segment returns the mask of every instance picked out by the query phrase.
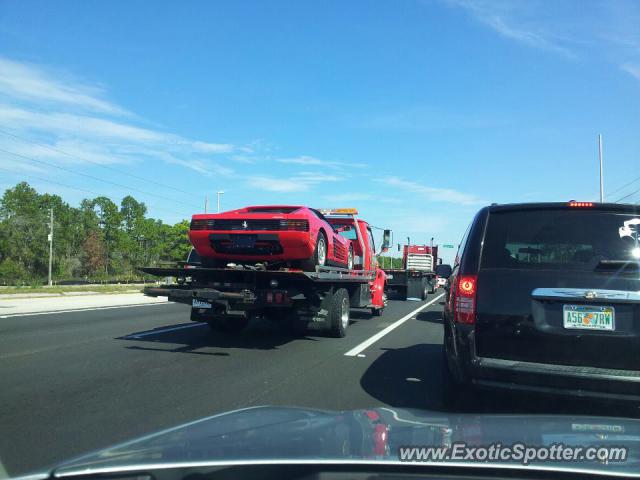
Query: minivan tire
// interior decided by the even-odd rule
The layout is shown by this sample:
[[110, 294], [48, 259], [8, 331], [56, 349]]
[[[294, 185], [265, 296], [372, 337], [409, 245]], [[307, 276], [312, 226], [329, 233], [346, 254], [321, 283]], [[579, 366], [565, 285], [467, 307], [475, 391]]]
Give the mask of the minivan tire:
[[463, 413], [470, 411], [475, 399], [477, 399], [478, 392], [470, 383], [462, 383], [457, 380], [452, 373], [449, 368], [446, 354], [443, 349], [442, 362], [442, 399], [444, 409], [454, 412]]

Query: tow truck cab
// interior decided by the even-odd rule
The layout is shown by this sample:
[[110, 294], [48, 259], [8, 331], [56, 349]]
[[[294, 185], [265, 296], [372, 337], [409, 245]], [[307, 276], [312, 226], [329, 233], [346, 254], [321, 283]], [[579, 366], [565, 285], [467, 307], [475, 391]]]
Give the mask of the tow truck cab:
[[354, 269], [375, 271], [377, 267], [376, 256], [375, 258], [376, 249], [375, 242], [371, 226], [367, 222], [356, 217], [357, 213], [356, 209], [338, 209], [328, 210], [320, 210], [332, 227], [344, 237], [348, 239], [352, 242], [354, 251]]

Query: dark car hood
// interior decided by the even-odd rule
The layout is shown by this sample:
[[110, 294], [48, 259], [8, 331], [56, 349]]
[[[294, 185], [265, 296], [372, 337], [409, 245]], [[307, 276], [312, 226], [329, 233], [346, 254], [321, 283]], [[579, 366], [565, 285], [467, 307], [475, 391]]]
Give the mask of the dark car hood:
[[640, 420], [604, 417], [520, 415], [463, 415], [429, 411], [383, 408], [337, 412], [311, 409], [278, 407], [255, 407], [215, 415], [137, 439], [64, 463], [53, 470], [54, 476], [71, 476], [89, 473], [147, 470], [167, 466], [221, 465], [270, 462], [305, 461], [398, 463], [398, 448], [402, 446], [449, 446], [455, 442], [464, 442], [470, 445], [511, 444], [519, 442], [537, 446], [557, 444], [589, 446], [623, 446], [628, 448], [627, 462], [605, 465], [599, 462], [558, 464], [544, 463], [545, 468], [633, 473], [640, 471]]

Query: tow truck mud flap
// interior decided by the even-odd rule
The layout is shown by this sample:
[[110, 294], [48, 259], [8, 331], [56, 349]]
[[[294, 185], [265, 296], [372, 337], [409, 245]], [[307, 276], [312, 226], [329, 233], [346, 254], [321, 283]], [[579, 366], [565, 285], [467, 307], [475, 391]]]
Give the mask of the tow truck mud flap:
[[364, 284], [360, 284], [357, 288], [350, 289], [350, 308], [362, 308], [366, 307], [372, 303], [371, 289], [368, 283]]
[[334, 292], [334, 288], [330, 288], [325, 291], [318, 294], [315, 301], [309, 302], [305, 307], [298, 310], [298, 318], [306, 324], [308, 329], [318, 331], [328, 330], [331, 325], [330, 312], [330, 308]]
[[407, 294], [406, 292], [407, 299], [418, 300], [424, 299], [424, 295], [425, 291], [428, 287], [426, 277], [420, 276], [413, 277], [409, 276], [407, 279]]

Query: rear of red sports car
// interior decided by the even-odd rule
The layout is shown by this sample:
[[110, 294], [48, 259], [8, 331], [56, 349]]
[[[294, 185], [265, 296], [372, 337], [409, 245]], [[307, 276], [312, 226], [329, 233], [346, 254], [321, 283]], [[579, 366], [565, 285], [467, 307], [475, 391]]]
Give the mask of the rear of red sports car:
[[218, 263], [223, 261], [252, 263], [265, 261], [272, 262], [282, 262], [306, 260], [313, 257], [320, 224], [324, 223], [306, 207], [298, 206], [254, 206], [217, 214], [196, 214], [192, 218], [189, 234], [189, 239], [200, 256]]

